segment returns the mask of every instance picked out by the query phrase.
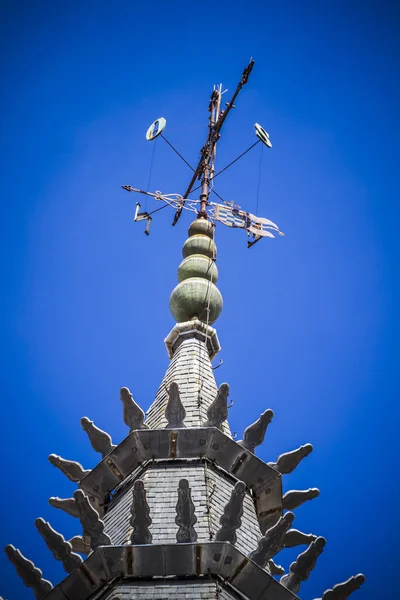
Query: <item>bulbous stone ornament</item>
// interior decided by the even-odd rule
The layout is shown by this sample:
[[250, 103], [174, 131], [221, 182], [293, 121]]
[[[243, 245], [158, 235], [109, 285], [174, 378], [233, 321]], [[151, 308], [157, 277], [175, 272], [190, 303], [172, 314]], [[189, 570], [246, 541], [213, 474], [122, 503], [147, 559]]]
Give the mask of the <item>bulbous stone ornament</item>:
[[124, 422], [129, 428], [131, 432], [138, 429], [149, 428], [144, 422], [145, 416], [144, 412], [134, 400], [132, 395], [130, 391], [127, 387], [122, 387], [120, 391], [120, 398], [123, 404], [123, 418]]
[[365, 581], [365, 577], [363, 574], [359, 574], [351, 577], [346, 581], [336, 585], [331, 589], [325, 591], [323, 595], [321, 600], [346, 600], [354, 591], [358, 590]]
[[186, 416], [186, 412], [181, 400], [180, 396], [179, 387], [176, 382], [172, 382], [169, 388], [168, 393], [168, 401], [165, 412], [165, 416], [167, 420], [167, 429], [180, 428], [185, 428], [184, 420]]
[[220, 519], [220, 523], [221, 527], [218, 531], [215, 537], [215, 541], [226, 541], [235, 544], [237, 540], [236, 530], [240, 528], [241, 524], [241, 518], [243, 514], [243, 504], [246, 488], [244, 482], [238, 481], [235, 485], [230, 498], [224, 509], [224, 512]]
[[96, 550], [99, 546], [112, 544], [109, 536], [104, 533], [104, 523], [100, 518], [98, 513], [91, 505], [87, 496], [80, 490], [77, 490], [74, 492], [74, 496], [79, 512], [79, 516], [84, 533], [84, 535], [90, 539], [91, 549]]
[[286, 534], [284, 540], [284, 544], [285, 548], [289, 548], [294, 547], [300, 545], [308, 545], [317, 539], [317, 536], [312, 534], [305, 534], [295, 529], [290, 529]]
[[263, 442], [268, 425], [271, 423], [274, 413], [271, 409], [267, 409], [264, 413], [261, 414], [258, 420], [246, 428], [243, 435], [243, 439], [237, 443], [254, 454], [255, 447], [260, 445]]
[[270, 528], [260, 540], [258, 544], [258, 548], [249, 555], [252, 560], [262, 568], [263, 568], [267, 565], [268, 561], [284, 547], [284, 540], [286, 533], [291, 526], [294, 519], [294, 513], [288, 512], [280, 518], [276, 525]]
[[32, 561], [23, 556], [21, 552], [12, 545], [7, 545], [5, 548], [5, 553], [10, 561], [16, 569], [17, 573], [20, 577], [25, 585], [33, 590], [36, 599], [40, 600], [46, 596], [53, 588], [53, 586], [50, 581], [43, 579], [42, 571], [36, 567]]
[[266, 463], [270, 466], [278, 471], [282, 474], [288, 474], [292, 473], [301, 461], [312, 452], [313, 448], [312, 444], [305, 444], [297, 449], [290, 452], [285, 453], [279, 456], [276, 463]]
[[75, 482], [79, 482], [84, 477], [90, 473], [90, 470], [85, 470], [79, 462], [73, 461], [65, 459], [55, 454], [51, 454], [48, 458], [50, 463], [54, 466], [58, 468], [67, 476], [70, 481]]
[[323, 551], [326, 541], [323, 537], [318, 537], [304, 552], [297, 557], [296, 561], [290, 565], [290, 573], [282, 577], [280, 581], [281, 584], [295, 594], [299, 591], [301, 582], [307, 580], [311, 571], [315, 566], [317, 559]]
[[179, 528], [176, 537], [178, 543], [192, 543], [197, 541], [197, 534], [193, 526], [197, 523], [197, 518], [195, 514], [195, 507], [191, 497], [191, 492], [188, 480], [186, 479], [181, 479], [179, 483], [178, 494], [178, 501], [176, 507], [176, 516], [175, 521]]
[[70, 498], [64, 499], [57, 497], [50, 497], [49, 504], [55, 508], [60, 509], [64, 511], [70, 515], [74, 517], [79, 517], [79, 511], [74, 498]]
[[305, 502], [314, 499], [320, 495], [320, 491], [316, 488], [311, 488], [307, 490], [292, 490], [287, 492], [283, 497], [283, 508], [287, 510], [293, 510], [297, 508]]
[[149, 529], [152, 522], [150, 515], [150, 509], [146, 497], [146, 493], [143, 482], [141, 479], [135, 481], [132, 494], [131, 516], [130, 523], [133, 529], [131, 536], [131, 543], [135, 545], [142, 544], [152, 544], [152, 535]]
[[101, 453], [103, 458], [109, 454], [116, 446], [112, 444], [111, 436], [94, 425], [94, 422], [86, 417], [81, 417], [81, 423], [82, 427], [88, 435], [90, 442], [92, 446], [95, 451]]
[[70, 573], [79, 566], [83, 562], [81, 557], [77, 554], [73, 552], [72, 546], [70, 542], [66, 541], [62, 535], [54, 530], [48, 522], [41, 518], [35, 520], [35, 524], [40, 534], [43, 538], [47, 546], [52, 553], [55, 559], [61, 561], [66, 572]]

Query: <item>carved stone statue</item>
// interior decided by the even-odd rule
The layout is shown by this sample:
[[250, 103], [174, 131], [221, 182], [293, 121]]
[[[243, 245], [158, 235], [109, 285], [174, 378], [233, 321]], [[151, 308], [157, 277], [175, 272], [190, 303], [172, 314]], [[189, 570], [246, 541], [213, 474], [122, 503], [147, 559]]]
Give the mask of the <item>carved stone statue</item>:
[[346, 581], [336, 585], [331, 589], [325, 591], [323, 595], [321, 600], [346, 600], [354, 591], [358, 590], [365, 581], [365, 577], [363, 574], [359, 574], [351, 577]]
[[85, 470], [80, 463], [64, 459], [57, 455], [51, 454], [49, 457], [49, 462], [54, 466], [60, 469], [70, 480], [74, 482], [78, 482], [85, 476], [90, 473], [90, 470]]
[[311, 571], [315, 566], [317, 559], [323, 551], [326, 541], [323, 537], [318, 537], [306, 550], [297, 557], [296, 561], [290, 565], [290, 573], [282, 577], [280, 581], [282, 585], [295, 594], [299, 591], [301, 582], [307, 580]]
[[221, 430], [222, 423], [227, 419], [228, 415], [228, 411], [227, 400], [229, 393], [230, 389], [228, 383], [222, 383], [219, 389], [216, 397], [210, 406], [207, 412], [207, 420], [204, 424], [205, 427], [216, 427]]
[[311, 488], [307, 490], [295, 490], [289, 491], [282, 497], [283, 503], [283, 509], [288, 510], [293, 510], [297, 508], [305, 502], [313, 499], [319, 496], [320, 492], [317, 488]]
[[278, 522], [265, 533], [258, 543], [258, 548], [249, 555], [250, 559], [251, 559], [262, 568], [263, 568], [267, 565], [268, 561], [284, 547], [284, 540], [286, 533], [291, 526], [294, 519], [294, 513], [288, 512], [280, 518]]
[[74, 498], [62, 499], [58, 497], [50, 497], [49, 502], [50, 505], [56, 508], [64, 511], [70, 515], [74, 517], [79, 517], [79, 512]]
[[112, 444], [112, 440], [109, 434], [103, 431], [93, 424], [95, 423], [86, 417], [81, 417], [81, 423], [82, 427], [86, 432], [89, 438], [90, 442], [92, 446], [95, 451], [101, 453], [103, 458], [109, 454], [116, 446]]
[[139, 429], [148, 428], [148, 425], [144, 424], [145, 414], [143, 410], [142, 410], [134, 400], [130, 391], [127, 387], [122, 387], [120, 391], [120, 397], [123, 404], [123, 419], [125, 424], [129, 427], [130, 431], [133, 431]]
[[52, 553], [55, 559], [61, 561], [66, 572], [70, 573], [83, 562], [81, 557], [72, 551], [72, 546], [69, 542], [65, 540], [63, 536], [52, 528], [48, 522], [41, 518], [35, 520], [35, 524], [40, 534], [43, 538], [47, 546]]
[[230, 498], [224, 509], [224, 512], [220, 519], [220, 523], [221, 527], [218, 531], [215, 537], [215, 541], [226, 541], [235, 544], [237, 540], [236, 530], [240, 528], [241, 524], [241, 518], [243, 514], [243, 504], [246, 488], [245, 484], [239, 480], [235, 485]]
[[91, 549], [96, 550], [99, 546], [112, 544], [108, 535], [104, 533], [104, 523], [100, 518], [98, 513], [91, 505], [86, 495], [80, 490], [76, 490], [74, 493], [74, 498], [78, 508], [80, 521], [84, 532], [84, 535], [90, 538]]
[[152, 544], [152, 535], [149, 529], [152, 522], [149, 506], [146, 497], [146, 493], [143, 482], [141, 479], [135, 481], [133, 489], [132, 500], [130, 525], [132, 526], [133, 530], [131, 536], [131, 542], [133, 545], [146, 544]]
[[17, 573], [21, 578], [26, 586], [33, 589], [36, 600], [40, 600], [54, 588], [50, 581], [43, 579], [41, 570], [36, 567], [33, 562], [23, 556], [19, 550], [12, 545], [7, 545], [5, 548], [5, 553], [10, 561], [16, 569]]
[[297, 449], [280, 455], [275, 463], [268, 463], [268, 465], [272, 467], [282, 474], [287, 474], [292, 473], [301, 461], [312, 452], [313, 448], [312, 444], [305, 444]]
[[187, 478], [179, 480], [178, 495], [178, 501], [176, 507], [176, 516], [175, 521], [179, 528], [176, 537], [178, 543], [188, 543], [197, 541], [197, 534], [193, 526], [197, 523], [197, 518], [195, 514], [195, 507], [191, 497], [191, 492]]
[[178, 384], [176, 382], [172, 382], [169, 388], [168, 393], [168, 401], [165, 412], [165, 416], [167, 420], [166, 429], [181, 428], [185, 427], [184, 420], [186, 416], [186, 412], [183, 404], [181, 400], [180, 395]]
[[273, 411], [271, 409], [267, 409], [264, 413], [261, 414], [258, 420], [246, 428], [243, 435], [243, 439], [237, 443], [254, 454], [255, 447], [257, 447], [263, 442], [268, 425], [270, 424], [274, 415]]
[[317, 539], [317, 536], [312, 534], [305, 534], [295, 529], [290, 529], [286, 534], [284, 540], [284, 547], [289, 548], [294, 547], [300, 545], [308, 545]]

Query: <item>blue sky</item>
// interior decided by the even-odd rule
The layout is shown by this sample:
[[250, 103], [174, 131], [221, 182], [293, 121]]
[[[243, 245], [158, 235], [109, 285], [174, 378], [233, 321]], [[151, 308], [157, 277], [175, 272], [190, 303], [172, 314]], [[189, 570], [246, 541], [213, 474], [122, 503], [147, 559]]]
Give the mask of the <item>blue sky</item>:
[[[173, 211], [163, 210], [154, 218], [150, 237], [143, 236], [143, 225], [131, 222], [136, 198], [120, 189], [121, 184], [147, 187], [152, 148], [143, 138], [147, 128], [159, 115], [167, 118], [166, 137], [194, 164], [206, 135], [208, 98], [213, 84], [221, 82], [232, 92], [251, 55], [257, 60], [252, 74], [225, 126], [218, 151], [218, 167], [222, 167], [253, 143], [256, 120], [269, 131], [274, 148], [263, 152], [258, 213], [278, 223], [286, 237], [263, 241], [248, 251], [244, 232], [217, 227], [219, 282], [225, 305], [217, 326], [224, 364], [216, 373], [218, 383], [228, 381], [235, 404], [230, 410], [231, 428], [239, 434], [268, 407], [276, 415], [258, 455], [267, 462], [307, 441], [316, 449], [284, 483], [285, 490], [319, 487], [322, 496], [296, 510], [296, 528], [326, 536], [328, 544], [309, 581], [302, 585], [301, 597], [311, 600], [333, 585], [362, 570], [368, 581], [355, 597], [376, 600], [394, 589], [398, 487], [398, 255], [398, 114], [398, 5], [391, 1], [257, 2], [203, 5], [193, 3], [63, 2], [1, 2], [1, 60], [2, 266], [2, 406], [3, 478], [1, 544], [14, 543], [42, 569], [45, 577], [57, 583], [64, 574], [35, 530], [34, 518], [42, 516], [67, 538], [80, 533], [76, 520], [48, 506], [49, 496], [69, 497], [75, 487], [46, 461], [53, 452], [91, 467], [98, 461], [79, 424], [85, 414], [119, 443], [127, 433], [121, 414], [119, 387], [128, 386], [145, 410], [150, 405], [169, 361], [162, 341], [174, 324], [167, 305], [191, 215], [184, 215], [176, 228], [171, 227]], [[219, 194], [255, 212], [260, 151], [259, 145], [217, 182]], [[161, 139], [156, 146], [151, 188], [182, 194], [191, 176], [187, 168]], [[32, 598], [1, 553], [1, 595], [10, 600]], [[287, 568], [296, 552], [284, 551], [278, 560]]]

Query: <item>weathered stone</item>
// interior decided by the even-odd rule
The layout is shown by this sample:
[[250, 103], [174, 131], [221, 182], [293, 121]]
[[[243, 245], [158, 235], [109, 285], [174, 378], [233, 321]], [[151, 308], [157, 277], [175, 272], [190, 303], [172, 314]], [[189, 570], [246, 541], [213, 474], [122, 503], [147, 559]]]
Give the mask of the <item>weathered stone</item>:
[[21, 552], [12, 545], [7, 545], [5, 548], [5, 553], [10, 561], [16, 569], [17, 573], [21, 578], [26, 587], [32, 588], [35, 596], [39, 600], [40, 600], [54, 588], [50, 581], [43, 579], [42, 571], [36, 567], [33, 562], [23, 556]]
[[135, 481], [133, 489], [132, 499], [130, 524], [133, 529], [131, 536], [131, 543], [135, 545], [142, 544], [152, 544], [152, 536], [149, 528], [152, 522], [150, 515], [150, 512], [146, 497], [146, 493], [143, 482], [141, 479]]
[[317, 536], [312, 534], [305, 534], [295, 529], [290, 529], [286, 534], [284, 540], [284, 547], [289, 548], [294, 547], [300, 545], [308, 545], [317, 539]]
[[272, 575], [282, 575], [285, 573], [285, 569], [280, 565], [277, 565], [272, 559], [268, 561], [267, 566], [267, 567]]
[[197, 534], [193, 526], [197, 523], [197, 518], [195, 514], [195, 507], [191, 497], [191, 492], [187, 478], [179, 480], [178, 495], [178, 501], [176, 507], [176, 516], [175, 521], [179, 528], [176, 537], [177, 543], [188, 543], [197, 541]]
[[276, 525], [270, 528], [260, 540], [258, 544], [258, 548], [250, 554], [249, 558], [251, 559], [262, 568], [263, 568], [267, 565], [268, 561], [284, 547], [284, 540], [286, 533], [291, 526], [294, 519], [294, 513], [288, 512], [280, 518]]
[[307, 580], [316, 563], [317, 559], [323, 551], [326, 541], [323, 537], [318, 537], [306, 550], [297, 557], [296, 561], [290, 565], [290, 573], [282, 577], [280, 581], [282, 585], [295, 594], [299, 591], [301, 582]]
[[228, 411], [227, 400], [229, 393], [230, 389], [228, 383], [222, 383], [219, 388], [217, 395], [215, 399], [210, 406], [207, 412], [207, 417], [208, 419], [204, 426], [209, 427], [216, 427], [221, 430], [222, 423], [227, 419], [228, 415]]
[[224, 512], [220, 519], [220, 523], [221, 527], [218, 531], [215, 537], [215, 541], [226, 541], [235, 544], [237, 540], [236, 530], [240, 528], [241, 524], [241, 518], [243, 514], [243, 504], [246, 488], [244, 482], [238, 481], [235, 485], [230, 498], [224, 509]]
[[54, 530], [48, 522], [41, 518], [37, 518], [35, 524], [40, 534], [43, 538], [47, 546], [52, 553], [55, 559], [62, 562], [64, 569], [67, 573], [70, 573], [82, 563], [82, 558], [77, 554], [72, 551], [72, 546], [70, 542], [66, 541], [62, 535]]
[[70, 498], [64, 499], [57, 497], [50, 497], [49, 502], [50, 505], [56, 508], [64, 511], [70, 515], [74, 517], [79, 517], [79, 512], [74, 498]]
[[297, 508], [305, 502], [313, 499], [319, 496], [320, 492], [317, 488], [311, 488], [307, 490], [292, 490], [287, 492], [282, 498], [283, 502], [283, 508], [286, 510], [293, 510]]
[[250, 451], [254, 453], [256, 447], [260, 445], [263, 442], [268, 425], [270, 424], [274, 415], [273, 411], [271, 409], [267, 409], [264, 413], [261, 414], [258, 420], [246, 428], [243, 435], [243, 440], [239, 441], [238, 444]]
[[101, 453], [103, 458], [113, 450], [116, 446], [112, 444], [112, 440], [110, 435], [93, 424], [95, 423], [86, 417], [81, 417], [81, 423], [82, 427], [86, 432], [88, 436], [93, 449], [97, 452]]
[[354, 591], [358, 590], [365, 581], [365, 577], [363, 574], [359, 574], [351, 577], [346, 581], [336, 585], [331, 589], [325, 591], [323, 595], [321, 600], [346, 600]]
[[120, 398], [123, 404], [123, 418], [124, 422], [130, 429], [130, 431], [135, 431], [133, 430], [148, 428], [148, 425], [144, 424], [145, 414], [143, 410], [142, 410], [134, 400], [130, 391], [127, 387], [122, 387], [120, 391]]
[[168, 401], [165, 412], [165, 416], [167, 420], [167, 429], [180, 428], [185, 427], [184, 420], [186, 416], [186, 412], [181, 400], [180, 395], [179, 388], [177, 383], [173, 381], [170, 386], [168, 392]]
[[91, 549], [90, 544], [87, 544], [84, 537], [80, 535], [72, 537], [69, 541], [74, 551], [80, 553], [78, 554], [88, 555], [91, 551]]
[[67, 460], [55, 454], [51, 454], [48, 459], [50, 463], [54, 466], [58, 468], [67, 476], [70, 481], [74, 482], [78, 482], [85, 476], [90, 473], [90, 470], [85, 470], [79, 462]]
[[84, 535], [90, 538], [90, 545], [93, 550], [102, 545], [107, 545], [111, 543], [111, 541], [108, 535], [104, 533], [104, 523], [100, 518], [98, 513], [91, 505], [86, 495], [80, 490], [76, 490], [74, 493], [74, 497], [78, 508], [80, 521], [84, 532]]
[[287, 474], [292, 473], [301, 461], [312, 452], [313, 448], [312, 444], [305, 444], [297, 449], [280, 455], [275, 463], [268, 463], [268, 465], [274, 468], [282, 474]]

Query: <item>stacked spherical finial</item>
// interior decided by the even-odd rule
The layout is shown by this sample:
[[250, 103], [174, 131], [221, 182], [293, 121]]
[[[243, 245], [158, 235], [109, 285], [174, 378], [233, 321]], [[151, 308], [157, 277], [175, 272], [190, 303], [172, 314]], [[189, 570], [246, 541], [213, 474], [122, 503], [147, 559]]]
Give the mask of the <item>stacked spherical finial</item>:
[[170, 310], [177, 322], [185, 322], [196, 318], [203, 322], [211, 324], [216, 321], [222, 310], [222, 297], [215, 284], [218, 277], [218, 271], [215, 263], [216, 255], [216, 246], [213, 239], [214, 233], [214, 227], [209, 221], [203, 218], [198, 218], [189, 226], [189, 238], [185, 241], [182, 252], [184, 259], [178, 267], [178, 277], [179, 283], [173, 291], [170, 298]]

